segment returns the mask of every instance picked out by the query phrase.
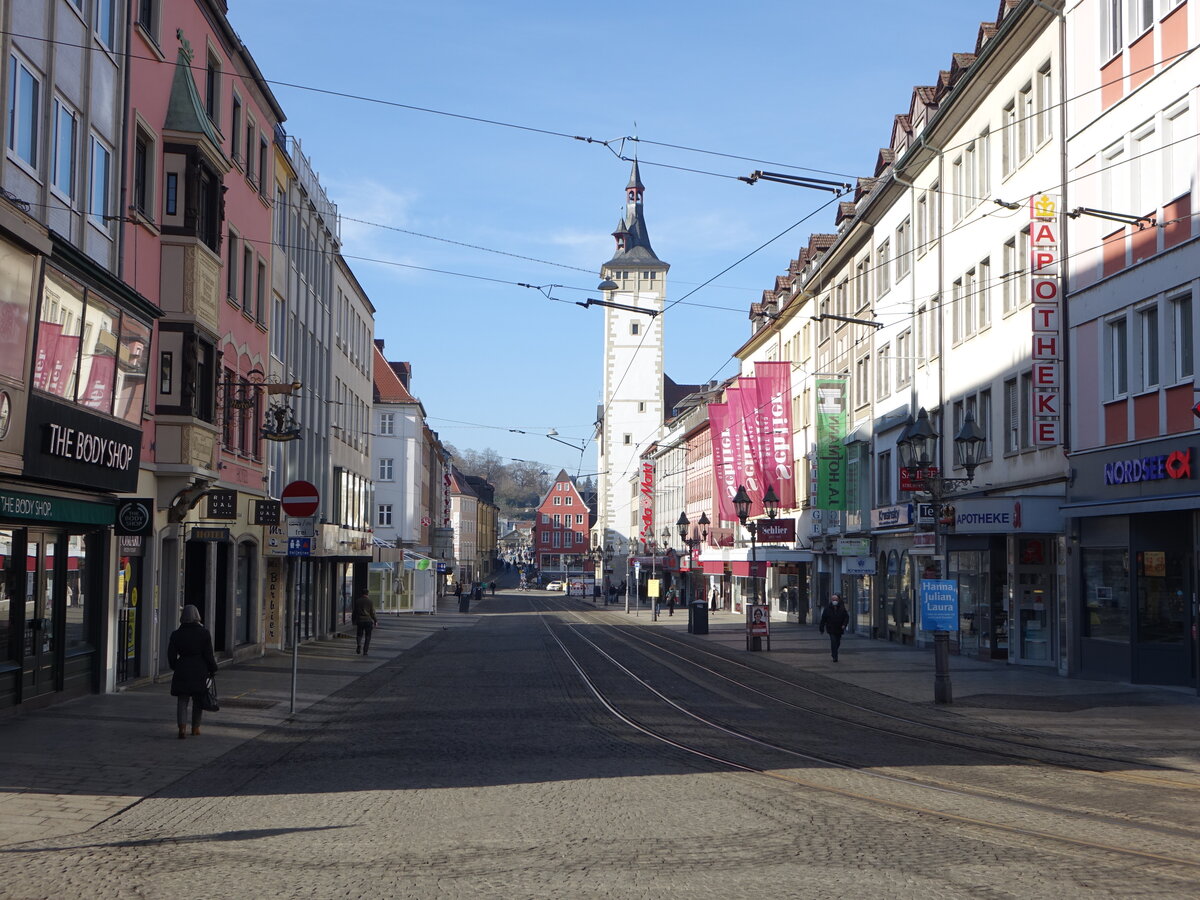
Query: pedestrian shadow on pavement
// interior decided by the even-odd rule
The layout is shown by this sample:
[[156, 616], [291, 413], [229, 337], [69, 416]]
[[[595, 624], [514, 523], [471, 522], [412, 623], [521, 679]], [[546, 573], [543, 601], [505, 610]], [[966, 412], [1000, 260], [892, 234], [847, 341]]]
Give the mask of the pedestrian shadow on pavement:
[[288, 834], [337, 830], [360, 826], [354, 825], [328, 825], [305, 827], [253, 829], [243, 829], [221, 832], [192, 835], [168, 835], [160, 837], [95, 843], [79, 845], [62, 845], [38, 847], [23, 845], [0, 849], [0, 853], [8, 854], [100, 849], [109, 848], [130, 848], [195, 843], [226, 842], [256, 840]]

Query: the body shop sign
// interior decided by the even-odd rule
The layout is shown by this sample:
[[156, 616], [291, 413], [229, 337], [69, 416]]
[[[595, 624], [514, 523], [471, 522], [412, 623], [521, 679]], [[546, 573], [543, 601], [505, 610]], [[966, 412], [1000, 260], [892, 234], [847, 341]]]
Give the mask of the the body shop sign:
[[69, 404], [54, 401], [34, 394], [29, 397], [25, 440], [24, 475], [32, 477], [119, 493], [130, 493], [136, 489], [140, 459], [141, 434], [140, 430]]

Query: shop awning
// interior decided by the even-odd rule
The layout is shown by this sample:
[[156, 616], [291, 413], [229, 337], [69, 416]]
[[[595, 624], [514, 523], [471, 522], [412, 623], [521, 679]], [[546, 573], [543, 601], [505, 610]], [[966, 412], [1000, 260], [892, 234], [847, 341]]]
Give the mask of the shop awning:
[[723, 575], [725, 564], [723, 560], [717, 559], [712, 560], [702, 560], [701, 564], [704, 574], [709, 575]]

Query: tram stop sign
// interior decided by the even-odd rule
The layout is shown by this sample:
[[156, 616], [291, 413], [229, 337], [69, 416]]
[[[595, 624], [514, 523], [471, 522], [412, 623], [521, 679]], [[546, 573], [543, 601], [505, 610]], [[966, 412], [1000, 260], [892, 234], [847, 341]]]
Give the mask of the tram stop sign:
[[312, 517], [316, 514], [319, 504], [319, 492], [315, 485], [306, 481], [293, 481], [284, 488], [281, 497], [281, 502], [283, 510], [288, 516], [298, 518]]

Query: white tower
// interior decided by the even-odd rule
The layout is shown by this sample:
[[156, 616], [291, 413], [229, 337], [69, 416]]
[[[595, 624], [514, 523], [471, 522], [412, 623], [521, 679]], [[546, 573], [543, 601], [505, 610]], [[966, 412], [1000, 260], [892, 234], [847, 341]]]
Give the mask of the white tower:
[[601, 267], [603, 297], [610, 306], [605, 307], [602, 405], [596, 422], [599, 447], [597, 518], [594, 540], [610, 545], [615, 551], [610, 570], [617, 581], [630, 551], [630, 541], [637, 536], [639, 465], [640, 454], [659, 437], [664, 417], [663, 318], [668, 264], [658, 259], [651, 246], [643, 214], [643, 187], [636, 160], [626, 190], [626, 212], [613, 233], [617, 253]]

